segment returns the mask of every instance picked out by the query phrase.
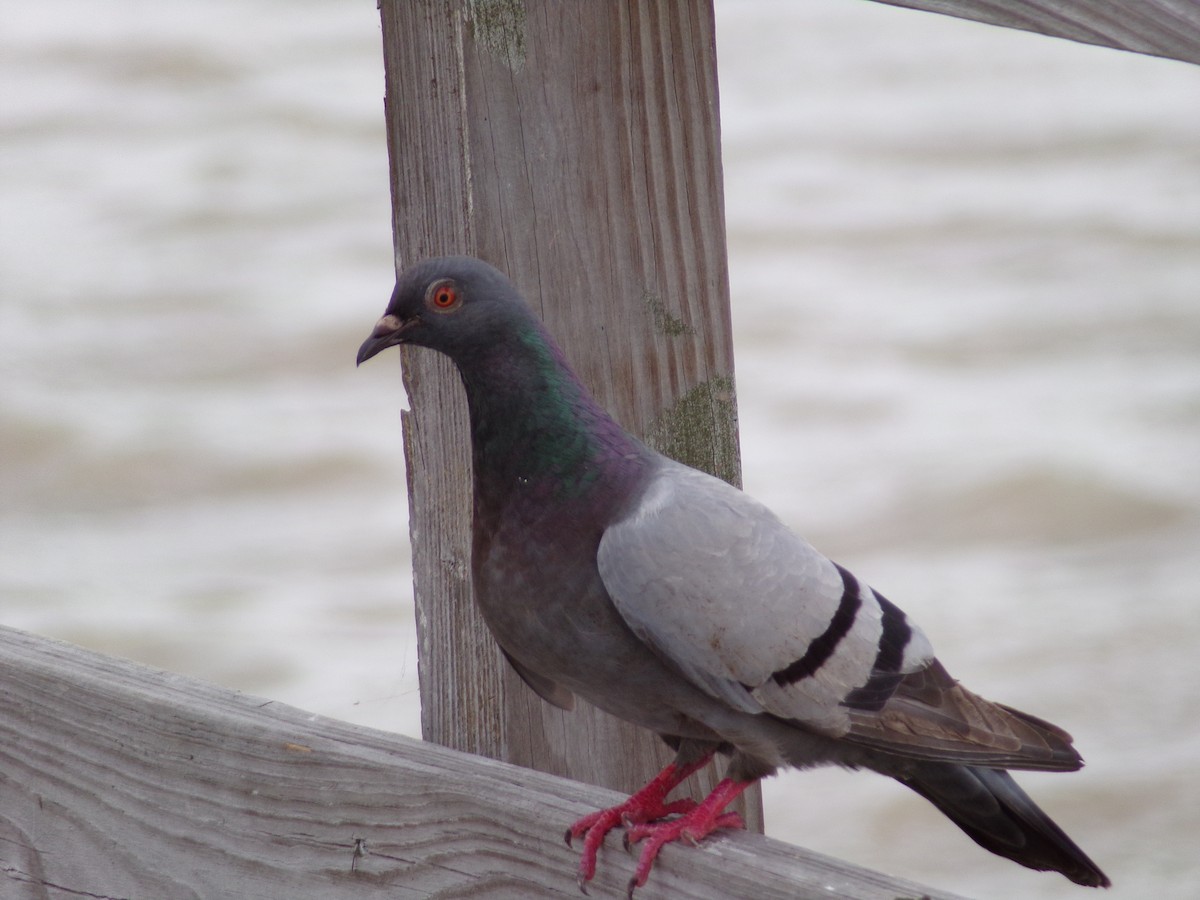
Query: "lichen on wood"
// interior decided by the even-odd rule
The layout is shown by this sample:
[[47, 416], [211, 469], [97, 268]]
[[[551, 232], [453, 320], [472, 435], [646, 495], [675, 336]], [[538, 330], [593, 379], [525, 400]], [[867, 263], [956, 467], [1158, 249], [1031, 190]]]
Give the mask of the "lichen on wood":
[[658, 416], [647, 433], [647, 442], [660, 452], [688, 465], [707, 471], [736, 487], [741, 484], [735, 392], [733, 376], [721, 375], [708, 379], [690, 390]]

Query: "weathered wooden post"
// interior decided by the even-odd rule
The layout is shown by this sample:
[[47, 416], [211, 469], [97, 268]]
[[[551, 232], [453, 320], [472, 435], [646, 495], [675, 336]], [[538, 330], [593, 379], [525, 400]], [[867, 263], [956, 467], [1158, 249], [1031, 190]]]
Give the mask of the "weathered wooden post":
[[[712, 2], [671, 3], [633, 0], [575, 3], [526, 0], [382, 0], [382, 18], [397, 266], [433, 255], [469, 252], [504, 269], [535, 303], [586, 383], [623, 424], [662, 450], [736, 483], [739, 477], [722, 187]], [[542, 702], [508, 669], [472, 605], [469, 580], [470, 467], [465, 407], [456, 375], [440, 356], [406, 349], [402, 362], [412, 409], [405, 419], [425, 739], [626, 792], [637, 788], [670, 757], [657, 739], [586, 706], [566, 714]], [[745, 813], [751, 827], [761, 829], [761, 804], [756, 793]]]

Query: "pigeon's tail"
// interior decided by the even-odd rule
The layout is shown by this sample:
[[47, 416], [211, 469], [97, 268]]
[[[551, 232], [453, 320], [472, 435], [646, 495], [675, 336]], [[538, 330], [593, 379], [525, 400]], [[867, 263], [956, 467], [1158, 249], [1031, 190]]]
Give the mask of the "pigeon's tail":
[[1033, 869], [1058, 871], [1073, 882], [1088, 887], [1110, 887], [1110, 880], [1096, 865], [1033, 801], [1006, 771], [944, 763], [922, 763], [908, 776], [898, 780], [931, 802], [976, 842], [987, 850]]

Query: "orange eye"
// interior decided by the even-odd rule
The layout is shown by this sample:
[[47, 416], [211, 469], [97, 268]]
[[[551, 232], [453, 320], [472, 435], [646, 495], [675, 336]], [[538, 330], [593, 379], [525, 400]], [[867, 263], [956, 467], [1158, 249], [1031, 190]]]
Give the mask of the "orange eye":
[[427, 292], [426, 303], [433, 309], [437, 311], [448, 311], [454, 309], [458, 304], [460, 299], [455, 284], [451, 281], [445, 280], [433, 283]]

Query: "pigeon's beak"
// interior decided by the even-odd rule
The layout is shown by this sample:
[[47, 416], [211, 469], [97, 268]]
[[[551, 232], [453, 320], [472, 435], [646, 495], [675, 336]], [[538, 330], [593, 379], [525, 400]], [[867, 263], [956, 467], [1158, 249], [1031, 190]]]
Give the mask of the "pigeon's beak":
[[357, 356], [357, 365], [360, 365], [386, 348], [405, 342], [405, 332], [419, 321], [416, 317], [404, 321], [392, 314], [386, 314], [376, 324], [371, 334], [360, 347]]

